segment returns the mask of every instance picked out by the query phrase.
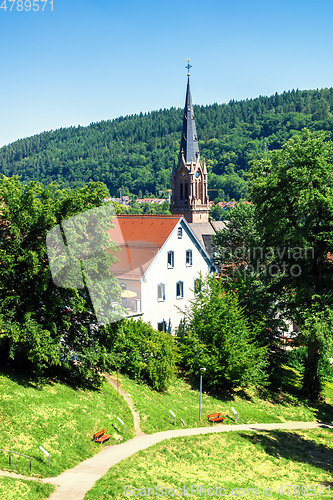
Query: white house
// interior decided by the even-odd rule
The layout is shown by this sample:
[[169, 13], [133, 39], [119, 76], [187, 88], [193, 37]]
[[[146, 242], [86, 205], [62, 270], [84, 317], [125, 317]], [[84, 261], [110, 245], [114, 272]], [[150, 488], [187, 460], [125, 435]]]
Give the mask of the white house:
[[182, 216], [150, 215], [118, 215], [113, 222], [115, 228], [109, 230], [110, 238], [118, 243], [120, 250], [117, 254], [118, 262], [113, 266], [112, 271], [117, 279], [123, 291], [123, 306], [130, 309], [129, 316], [140, 317], [146, 322], [151, 322], [152, 326], [157, 329], [171, 331], [180, 324], [181, 316], [177, 308], [184, 309], [194, 297], [195, 282], [198, 278], [200, 273], [204, 276], [217, 270], [214, 263], [186, 221]]

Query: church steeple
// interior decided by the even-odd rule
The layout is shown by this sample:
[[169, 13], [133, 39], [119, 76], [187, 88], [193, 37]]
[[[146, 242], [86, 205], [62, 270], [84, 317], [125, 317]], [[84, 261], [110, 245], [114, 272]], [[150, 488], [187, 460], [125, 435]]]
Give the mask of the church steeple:
[[199, 152], [198, 142], [195, 122], [193, 108], [190, 86], [189, 75], [188, 77], [187, 88], [183, 120], [182, 139], [181, 137], [180, 153], [184, 152], [184, 158], [186, 164], [190, 164], [192, 160], [195, 164], [196, 163]]
[[207, 187], [207, 171], [205, 163], [201, 164], [198, 142], [191, 95], [189, 77], [189, 71], [190, 67], [189, 60], [187, 60], [188, 78], [183, 120], [183, 127], [180, 148], [180, 153], [178, 165], [174, 165], [172, 173], [172, 192], [171, 213], [184, 216], [187, 221], [191, 223], [196, 222], [208, 222], [208, 217], [210, 208], [209, 203]]

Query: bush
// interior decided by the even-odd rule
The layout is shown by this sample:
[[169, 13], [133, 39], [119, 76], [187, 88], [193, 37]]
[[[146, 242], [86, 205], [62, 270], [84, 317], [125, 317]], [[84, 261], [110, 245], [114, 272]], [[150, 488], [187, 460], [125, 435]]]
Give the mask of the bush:
[[267, 375], [265, 371], [267, 354], [267, 349], [258, 345], [255, 337], [263, 327], [260, 323], [255, 330], [251, 329], [238, 302], [238, 297], [235, 292], [223, 290], [221, 281], [214, 278], [208, 278], [204, 280], [201, 279], [196, 288], [195, 297], [189, 309], [185, 311], [184, 321], [180, 326], [178, 332], [181, 354], [183, 358], [183, 366], [190, 377], [197, 378], [201, 367], [206, 367], [205, 380], [205, 386], [214, 389], [224, 388], [231, 389], [238, 387], [261, 386], [266, 385]]
[[154, 330], [151, 324], [143, 322], [142, 320], [125, 319], [121, 321], [104, 326], [107, 337], [106, 341], [111, 352], [111, 360], [108, 366], [112, 369], [120, 369], [121, 373], [126, 374], [131, 378], [140, 381], [146, 381], [154, 390], [163, 391], [167, 389], [176, 370], [176, 362], [178, 358], [177, 349], [173, 337], [168, 333], [160, 331]]

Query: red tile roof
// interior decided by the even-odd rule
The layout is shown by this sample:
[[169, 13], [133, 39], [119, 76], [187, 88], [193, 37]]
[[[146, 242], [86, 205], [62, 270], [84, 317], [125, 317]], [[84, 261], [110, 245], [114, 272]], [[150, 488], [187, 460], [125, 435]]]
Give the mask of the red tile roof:
[[144, 274], [162, 246], [180, 220], [180, 217], [164, 215], [117, 215], [116, 219], [112, 221], [116, 228], [108, 230], [112, 240], [117, 242], [120, 247], [120, 251], [115, 256], [120, 260], [111, 268], [115, 276], [130, 279], [140, 279]]
[[[174, 228], [178, 223], [181, 217], [177, 216], [159, 215], [117, 215], [116, 226], [116, 236], [121, 230], [122, 238], [125, 242], [151, 242], [161, 248], [164, 243]], [[113, 240], [118, 241], [114, 236]], [[113, 234], [115, 230], [111, 230]]]

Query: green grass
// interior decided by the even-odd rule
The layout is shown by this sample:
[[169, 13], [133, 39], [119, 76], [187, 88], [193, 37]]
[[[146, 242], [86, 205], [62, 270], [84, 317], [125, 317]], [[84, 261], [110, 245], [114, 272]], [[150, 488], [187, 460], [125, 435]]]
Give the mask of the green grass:
[[[249, 487], [277, 486], [279, 481], [283, 484], [324, 484], [333, 488], [332, 467], [332, 432], [320, 429], [311, 431], [290, 433], [279, 431], [255, 434], [248, 432], [180, 438], [163, 442], [116, 465], [97, 484], [85, 498], [124, 498], [124, 485], [151, 487], [161, 485], [170, 487], [190, 481], [209, 488], [213, 481], [231, 491], [232, 487], [242, 488], [246, 480]], [[17, 376], [0, 374], [0, 448], [15, 451], [33, 457], [31, 474], [28, 459], [14, 455], [9, 468], [8, 453], [0, 452], [0, 469], [37, 477], [53, 477], [94, 455], [102, 448], [91, 439], [94, 432], [106, 427], [112, 436], [109, 445], [122, 442], [122, 429], [116, 417], [120, 417], [126, 424], [125, 441], [134, 436], [133, 418], [125, 402], [109, 383], [105, 382], [100, 391], [76, 390], [61, 383], [50, 381], [42, 385]], [[307, 421], [333, 421], [333, 382], [326, 385], [326, 403], [311, 405], [288, 393], [266, 393], [261, 399], [256, 393], [214, 394], [202, 394], [202, 420], [198, 419], [199, 403], [199, 392], [181, 379], [175, 380], [166, 393], [159, 393], [144, 385], [139, 385], [126, 377], [120, 376], [122, 387], [131, 394], [136, 408], [140, 413], [142, 430], [147, 433], [175, 428], [169, 409], [177, 415], [177, 427], [182, 427], [181, 419], [190, 427], [212, 425], [207, 420], [207, 413], [223, 411], [227, 418], [225, 423], [234, 423], [231, 405], [238, 411], [238, 423], [278, 422], [302, 420]], [[32, 499], [47, 498], [54, 486], [35, 482], [0, 477], [0, 499]], [[47, 466], [47, 459], [38, 448], [41, 444], [51, 455], [51, 467]], [[296, 371], [286, 369], [286, 376], [294, 380], [299, 377]]]
[[150, 389], [147, 385], [140, 385], [122, 375], [120, 379], [124, 389], [131, 394], [136, 409], [140, 414], [142, 430], [147, 433], [151, 433], [175, 428], [174, 420], [168, 410], [172, 410], [177, 416], [177, 427], [182, 427], [181, 419], [185, 421], [187, 427], [194, 427], [211, 425], [206, 418], [208, 414], [222, 411], [226, 417], [225, 423], [234, 424], [234, 415], [230, 407], [235, 408], [238, 413], [238, 423], [261, 423], [295, 421], [313, 421], [317, 420], [326, 422], [333, 421], [333, 408], [330, 403], [333, 402], [333, 384], [328, 384], [328, 395], [326, 403], [311, 405], [290, 394], [284, 393], [267, 393], [260, 398], [255, 392], [245, 394], [240, 392], [233, 395], [216, 394], [211, 396], [203, 392], [202, 397], [202, 419], [199, 421], [199, 390], [193, 390], [190, 385], [180, 379], [176, 379], [166, 393], [159, 393]]
[[55, 486], [49, 484], [45, 484], [40, 482], [24, 480], [20, 480], [7, 477], [0, 477], [0, 499], [11, 500], [41, 500], [45, 499], [55, 490]]
[[[148, 493], [148, 488], [153, 488], [156, 497], [156, 487], [165, 492], [165, 488], [188, 488], [192, 485], [201, 486], [202, 490], [194, 491], [193, 498], [205, 497], [203, 490], [225, 488], [226, 493], [223, 498], [235, 498], [235, 496], [255, 496], [246, 488], [257, 488], [257, 497], [264, 498], [263, 487], [272, 498], [284, 498], [277, 493], [281, 485], [298, 485], [310, 487], [312, 485], [326, 485], [320, 498], [328, 498], [333, 495], [333, 454], [332, 445], [333, 431], [324, 428], [304, 431], [240, 432], [234, 432], [170, 439], [138, 453], [114, 466], [85, 496], [85, 500], [123, 499], [131, 493], [140, 496]], [[309, 489], [307, 496], [305, 487], [298, 496], [302, 498], [312, 496]], [[290, 492], [290, 496], [296, 496], [297, 489]], [[321, 489], [317, 486], [315, 491], [318, 497]], [[163, 496], [167, 498], [172, 495], [172, 491]], [[231, 493], [233, 488], [237, 488], [237, 492]], [[288, 489], [284, 488], [284, 497]], [[269, 494], [272, 485], [272, 495]], [[215, 494], [212, 498], [220, 497]]]
[[333, 404], [333, 382], [327, 382], [325, 386], [325, 398], [327, 403]]
[[[29, 468], [29, 459], [13, 454], [10, 467], [7, 453], [0, 451], [0, 469], [37, 477], [53, 477], [65, 470], [73, 467], [98, 452], [103, 445], [93, 442], [92, 437], [95, 432], [105, 428], [112, 437], [106, 444], [115, 444], [123, 440], [122, 427], [115, 417], [119, 416], [125, 423], [125, 441], [134, 436], [133, 418], [130, 410], [122, 397], [117, 397], [117, 391], [106, 381], [100, 391], [76, 390], [63, 384], [51, 381], [41, 386], [30, 380], [0, 374], [0, 448], [16, 452], [33, 457], [31, 474]], [[41, 445], [51, 454], [50, 467], [47, 462], [47, 457], [38, 449]]]

